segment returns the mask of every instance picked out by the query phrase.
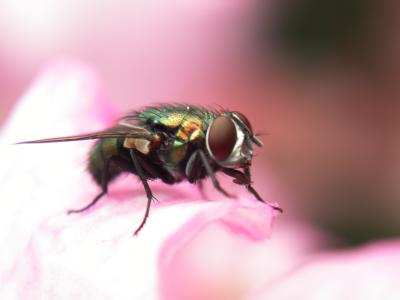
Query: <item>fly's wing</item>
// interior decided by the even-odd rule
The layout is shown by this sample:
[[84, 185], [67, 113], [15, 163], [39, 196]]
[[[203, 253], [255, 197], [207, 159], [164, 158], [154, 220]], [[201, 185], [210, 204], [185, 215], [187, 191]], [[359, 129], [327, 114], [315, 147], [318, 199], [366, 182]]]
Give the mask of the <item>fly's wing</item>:
[[129, 115], [122, 118], [118, 121], [118, 125], [124, 127], [135, 129], [141, 131], [147, 131], [146, 129], [142, 127], [137, 124], [137, 117], [134, 115]]
[[75, 141], [95, 139], [120, 138], [129, 138], [142, 139], [152, 141], [155, 139], [155, 136], [144, 128], [138, 126], [134, 127], [130, 126], [125, 126], [120, 123], [118, 127], [115, 127], [101, 131], [71, 136], [59, 137], [34, 140], [19, 142], [15, 144], [19, 144], [47, 143], [62, 142]]

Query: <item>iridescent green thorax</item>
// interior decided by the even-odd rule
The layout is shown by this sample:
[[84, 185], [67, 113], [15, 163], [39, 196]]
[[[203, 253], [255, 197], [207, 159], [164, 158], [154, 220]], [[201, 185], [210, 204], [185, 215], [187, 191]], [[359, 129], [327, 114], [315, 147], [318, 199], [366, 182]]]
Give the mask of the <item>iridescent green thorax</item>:
[[216, 113], [202, 108], [186, 105], [166, 105], [168, 106], [150, 107], [141, 112], [138, 112], [136, 116], [140, 125], [145, 126], [151, 130], [159, 130], [167, 134], [169, 138], [165, 140], [163, 144], [156, 150], [159, 158], [163, 161], [164, 167], [172, 173], [176, 170], [181, 161], [188, 157], [190, 145], [196, 145], [200, 147], [204, 146], [207, 130], [212, 121], [216, 118]]
[[216, 118], [216, 113], [202, 108], [188, 105], [162, 105], [164, 106], [153, 107], [149, 107], [142, 111], [136, 113], [136, 116], [139, 121], [139, 125], [159, 125], [164, 126], [168, 128], [173, 129], [180, 127], [186, 126], [192, 122], [197, 122], [195, 121], [200, 120], [201, 124], [200, 125], [201, 130], [206, 131], [208, 127], [212, 120]]

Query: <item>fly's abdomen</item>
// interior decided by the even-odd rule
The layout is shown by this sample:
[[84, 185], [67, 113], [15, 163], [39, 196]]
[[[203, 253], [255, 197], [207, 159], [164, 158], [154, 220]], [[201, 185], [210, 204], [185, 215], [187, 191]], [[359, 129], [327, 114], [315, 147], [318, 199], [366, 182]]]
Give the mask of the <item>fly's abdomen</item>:
[[109, 139], [103, 139], [96, 142], [93, 147], [90, 153], [88, 163], [88, 169], [93, 178], [97, 184], [101, 185], [103, 176], [107, 171], [107, 177], [106, 179], [108, 183], [117, 176], [123, 171], [114, 161], [110, 161], [108, 170], [105, 170], [107, 163], [110, 159], [118, 158], [120, 143], [119, 139], [115, 138], [111, 138]]

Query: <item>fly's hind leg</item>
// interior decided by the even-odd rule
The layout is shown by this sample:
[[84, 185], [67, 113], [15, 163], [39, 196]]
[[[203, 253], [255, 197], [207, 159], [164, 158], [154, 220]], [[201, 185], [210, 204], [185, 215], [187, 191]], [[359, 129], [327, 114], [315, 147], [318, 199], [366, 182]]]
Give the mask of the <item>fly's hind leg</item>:
[[135, 229], [134, 235], [137, 235], [139, 232], [143, 227], [144, 226], [149, 215], [150, 208], [152, 199], [154, 199], [154, 197], [149, 185], [148, 184], [145, 174], [137, 156], [136, 155], [134, 151], [134, 149], [129, 149], [131, 159], [133, 163], [133, 165], [142, 183], [146, 193], [147, 199], [147, 203], [144, 216], [141, 223], [140, 224], [136, 230]]
[[68, 214], [76, 213], [80, 213], [85, 211], [87, 210], [96, 204], [103, 196], [107, 194], [108, 191], [109, 175], [110, 177], [109, 170], [112, 159], [112, 157], [105, 162], [104, 170], [102, 174], [101, 185], [102, 191], [87, 205], [79, 209], [72, 209], [67, 211]]

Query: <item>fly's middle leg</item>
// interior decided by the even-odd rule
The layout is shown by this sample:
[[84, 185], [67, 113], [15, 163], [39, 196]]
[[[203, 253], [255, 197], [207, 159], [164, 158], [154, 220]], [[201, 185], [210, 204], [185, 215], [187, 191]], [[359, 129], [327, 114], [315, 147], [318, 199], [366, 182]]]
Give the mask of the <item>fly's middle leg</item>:
[[146, 178], [146, 176], [137, 156], [134, 149], [130, 149], [129, 151], [132, 162], [137, 174], [141, 181], [145, 190], [147, 198], [147, 202], [144, 216], [140, 224], [136, 230], [135, 229], [134, 235], [137, 235], [143, 227], [144, 226], [149, 215], [150, 208], [152, 199], [154, 199], [154, 197]]

